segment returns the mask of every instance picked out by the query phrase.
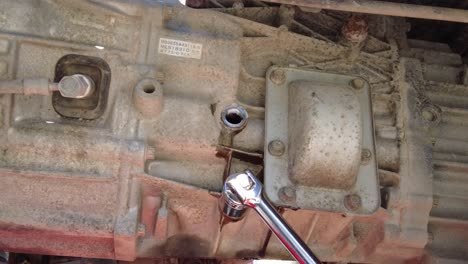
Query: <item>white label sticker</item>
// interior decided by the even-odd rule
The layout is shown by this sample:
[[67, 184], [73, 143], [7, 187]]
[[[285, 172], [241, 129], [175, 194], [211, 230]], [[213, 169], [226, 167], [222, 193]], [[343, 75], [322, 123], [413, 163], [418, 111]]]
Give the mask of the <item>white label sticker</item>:
[[200, 59], [202, 54], [202, 44], [190, 42], [164, 38], [160, 38], [159, 42], [158, 53], [174, 56], [190, 58]]

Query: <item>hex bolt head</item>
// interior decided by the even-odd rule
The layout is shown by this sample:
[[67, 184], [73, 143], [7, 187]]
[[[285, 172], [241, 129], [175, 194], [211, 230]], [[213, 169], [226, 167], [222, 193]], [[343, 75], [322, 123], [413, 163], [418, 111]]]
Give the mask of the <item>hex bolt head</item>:
[[240, 174], [238, 177], [240, 183], [242, 187], [246, 190], [251, 190], [254, 186], [255, 185], [251, 178], [246, 174]]
[[435, 124], [439, 123], [441, 114], [442, 111], [438, 107], [431, 105], [425, 105], [421, 110], [420, 114], [422, 119], [428, 122], [428, 123]]
[[362, 89], [365, 85], [365, 81], [361, 78], [355, 78], [357, 79], [353, 79], [350, 83], [350, 84], [354, 89], [358, 90]]
[[79, 74], [75, 74], [70, 76], [65, 76], [59, 81], [58, 85], [58, 89], [60, 93], [63, 97], [69, 98], [80, 99], [85, 98], [89, 96], [93, 93], [95, 88], [93, 80], [89, 77], [85, 75]]
[[355, 211], [359, 209], [362, 205], [361, 197], [359, 195], [355, 194], [348, 194], [350, 195], [346, 195], [344, 199], [344, 205], [347, 209], [351, 211]]
[[353, 14], [348, 20], [342, 28], [341, 31], [342, 35], [346, 41], [356, 44], [362, 43], [368, 36], [368, 20], [366, 15], [357, 14]]
[[365, 164], [369, 163], [372, 157], [372, 152], [368, 149], [362, 149], [361, 154], [361, 164]]
[[287, 186], [279, 189], [278, 194], [279, 199], [287, 203], [295, 202], [296, 200], [296, 191], [294, 188]]
[[422, 116], [425, 120], [430, 121], [436, 120], [434, 119], [436, 118], [433, 112], [429, 111], [428, 111], [425, 109], [424, 108], [422, 112]]
[[271, 155], [276, 156], [282, 156], [285, 152], [286, 147], [285, 146], [283, 142], [279, 140], [272, 140], [268, 145], [268, 151]]
[[281, 85], [284, 84], [285, 80], [286, 80], [286, 76], [284, 70], [280, 69], [274, 69], [270, 74], [270, 79], [273, 83], [277, 85]]

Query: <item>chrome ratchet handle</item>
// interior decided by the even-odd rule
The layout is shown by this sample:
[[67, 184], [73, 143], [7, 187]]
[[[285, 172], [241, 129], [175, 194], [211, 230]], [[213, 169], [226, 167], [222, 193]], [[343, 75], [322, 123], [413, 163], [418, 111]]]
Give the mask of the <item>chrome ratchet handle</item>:
[[[294, 231], [278, 213], [263, 193], [263, 184], [254, 176], [250, 170], [246, 170], [244, 173], [234, 174], [228, 177], [225, 183], [223, 191], [223, 195], [228, 194], [227, 199], [231, 199], [225, 204], [228, 206], [237, 206], [237, 210], [242, 209], [242, 206], [252, 207], [260, 216], [270, 229], [278, 238], [299, 263], [304, 264], [321, 264], [320, 260], [315, 256], [304, 242]], [[238, 201], [234, 199], [238, 197]]]
[[312, 264], [317, 264], [321, 263], [319, 259], [314, 255], [306, 244], [302, 240], [277, 212], [266, 198], [262, 194], [262, 198], [258, 204], [254, 208], [255, 210], [261, 217], [267, 225], [299, 263]]

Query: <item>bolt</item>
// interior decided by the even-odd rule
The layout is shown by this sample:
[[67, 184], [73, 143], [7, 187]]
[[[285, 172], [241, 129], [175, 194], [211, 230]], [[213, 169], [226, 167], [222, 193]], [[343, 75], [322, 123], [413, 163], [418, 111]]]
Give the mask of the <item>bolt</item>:
[[351, 211], [355, 211], [359, 209], [361, 206], [362, 205], [361, 198], [359, 195], [355, 194], [348, 194], [350, 195], [346, 195], [344, 199], [344, 204], [347, 209]]
[[433, 121], [437, 118], [436, 117], [432, 111], [427, 111], [429, 110], [425, 109], [422, 112], [422, 116], [425, 120], [429, 121]]
[[430, 105], [426, 106], [421, 110], [421, 117], [428, 122], [433, 123], [438, 123], [440, 120], [440, 116], [441, 110], [438, 108], [434, 106]]
[[293, 187], [289, 187], [287, 186], [279, 189], [278, 193], [278, 197], [284, 202], [289, 203], [294, 202], [296, 199], [296, 191]]
[[346, 40], [352, 43], [362, 43], [368, 36], [368, 25], [367, 16], [363, 15], [352, 15], [351, 17], [345, 24], [342, 28], [341, 31], [342, 34], [345, 39]]
[[94, 91], [94, 84], [93, 80], [89, 77], [85, 75], [79, 74], [73, 74], [75, 75], [67, 76], [63, 77], [58, 84], [58, 89], [60, 93], [63, 97], [69, 98], [80, 99], [85, 98], [91, 95]]
[[254, 187], [254, 183], [250, 177], [246, 174], [240, 174], [238, 177], [240, 185], [246, 190], [250, 190]]
[[361, 154], [361, 163], [364, 164], [368, 164], [372, 157], [372, 152], [368, 149], [362, 149]]
[[355, 78], [357, 79], [353, 79], [350, 83], [350, 84], [354, 89], [358, 90], [362, 89], [365, 85], [365, 81], [361, 78]]
[[286, 78], [286, 76], [284, 70], [280, 69], [274, 69], [270, 74], [270, 79], [274, 84], [279, 85], [283, 84], [285, 82]]
[[285, 146], [283, 142], [279, 140], [272, 140], [268, 145], [268, 150], [271, 155], [276, 156], [281, 156], [284, 154], [285, 150]]

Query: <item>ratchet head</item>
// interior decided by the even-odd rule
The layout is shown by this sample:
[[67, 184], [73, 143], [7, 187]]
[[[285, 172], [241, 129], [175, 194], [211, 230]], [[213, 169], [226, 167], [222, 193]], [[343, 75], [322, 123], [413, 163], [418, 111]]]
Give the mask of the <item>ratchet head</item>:
[[247, 170], [243, 173], [231, 174], [226, 180], [223, 189], [220, 206], [223, 214], [233, 220], [237, 220], [241, 218], [248, 206], [254, 208], [261, 200], [262, 191], [263, 185], [253, 174], [250, 170]]
[[302, 264], [321, 264], [320, 260], [312, 253], [305, 242], [300, 238], [275, 209], [268, 200], [262, 193], [263, 186], [259, 180], [254, 176], [250, 170], [246, 170], [245, 172], [231, 175], [226, 179], [223, 189], [221, 208], [224, 215], [228, 218], [235, 221], [241, 218], [247, 208], [250, 207], [254, 209], [293, 256]]

